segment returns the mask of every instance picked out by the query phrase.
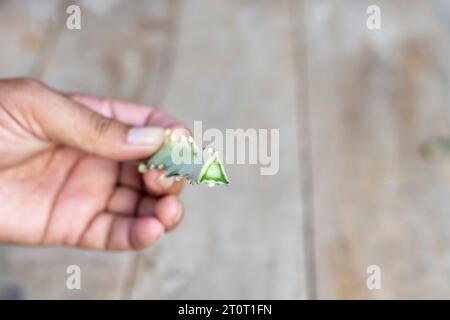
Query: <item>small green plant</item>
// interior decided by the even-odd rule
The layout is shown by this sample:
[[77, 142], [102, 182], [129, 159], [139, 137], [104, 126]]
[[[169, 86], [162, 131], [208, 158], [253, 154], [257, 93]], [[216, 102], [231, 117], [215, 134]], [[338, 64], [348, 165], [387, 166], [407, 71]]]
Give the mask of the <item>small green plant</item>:
[[450, 138], [442, 137], [437, 137], [430, 139], [420, 146], [420, 153], [425, 159], [430, 160], [445, 160], [450, 158]]
[[[192, 137], [181, 136], [177, 139], [173, 139], [172, 131], [168, 129], [166, 132], [166, 137], [163, 146], [152, 156], [141, 161], [138, 166], [138, 170], [142, 173], [150, 169], [162, 169], [167, 171], [160, 178], [174, 177], [178, 180], [185, 178], [192, 184], [207, 184], [212, 187], [218, 184], [223, 185], [228, 185], [229, 181], [217, 151], [210, 147], [207, 147], [202, 150], [196, 146]], [[179, 161], [183, 159], [188, 161]]]

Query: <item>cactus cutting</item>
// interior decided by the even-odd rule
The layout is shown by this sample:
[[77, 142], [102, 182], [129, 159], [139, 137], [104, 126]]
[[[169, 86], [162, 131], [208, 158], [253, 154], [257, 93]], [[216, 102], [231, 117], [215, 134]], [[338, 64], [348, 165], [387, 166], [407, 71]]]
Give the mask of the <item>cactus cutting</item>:
[[420, 152], [423, 157], [428, 160], [445, 160], [450, 158], [450, 139], [445, 137], [436, 137], [430, 139], [420, 146]]
[[228, 185], [229, 181], [218, 153], [212, 147], [208, 147], [201, 149], [196, 145], [192, 137], [181, 136], [177, 140], [170, 129], [166, 129], [165, 141], [161, 148], [152, 156], [141, 161], [138, 166], [138, 170], [143, 173], [150, 169], [161, 169], [166, 171], [161, 177], [161, 179], [173, 177], [178, 180], [185, 178], [192, 184], [206, 184], [211, 187], [218, 185]]

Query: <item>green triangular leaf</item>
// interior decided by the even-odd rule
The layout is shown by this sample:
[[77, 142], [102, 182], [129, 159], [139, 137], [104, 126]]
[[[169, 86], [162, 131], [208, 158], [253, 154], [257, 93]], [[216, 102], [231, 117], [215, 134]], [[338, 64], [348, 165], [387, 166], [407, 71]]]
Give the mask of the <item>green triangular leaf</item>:
[[207, 163], [205, 169], [203, 170], [198, 183], [219, 184], [229, 185], [229, 180], [225, 172], [224, 168], [217, 155], [214, 155], [212, 159]]

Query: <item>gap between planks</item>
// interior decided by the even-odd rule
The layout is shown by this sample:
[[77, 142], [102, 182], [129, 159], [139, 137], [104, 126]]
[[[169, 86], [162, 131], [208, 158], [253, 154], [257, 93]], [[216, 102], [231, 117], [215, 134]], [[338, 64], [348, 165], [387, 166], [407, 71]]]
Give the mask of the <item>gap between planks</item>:
[[297, 121], [298, 141], [300, 153], [299, 158], [301, 193], [303, 217], [304, 221], [302, 230], [304, 238], [304, 245], [303, 249], [305, 258], [306, 280], [307, 290], [306, 288], [307, 299], [317, 299], [315, 250], [314, 207], [314, 176], [312, 158], [312, 143], [310, 125], [310, 119], [308, 83], [309, 79], [308, 72], [308, 39], [309, 35], [308, 30], [308, 0], [303, 0], [299, 1], [293, 0], [289, 0], [288, 4], [291, 29], [291, 41], [295, 80], [295, 92], [299, 107], [295, 108]]

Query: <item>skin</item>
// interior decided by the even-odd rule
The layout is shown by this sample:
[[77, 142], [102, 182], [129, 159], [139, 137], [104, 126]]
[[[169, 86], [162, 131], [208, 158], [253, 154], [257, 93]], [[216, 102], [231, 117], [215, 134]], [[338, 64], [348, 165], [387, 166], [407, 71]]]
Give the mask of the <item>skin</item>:
[[137, 172], [135, 160], [149, 156], [157, 150], [163, 139], [151, 148], [143, 146], [130, 146], [127, 141], [127, 132], [132, 127], [147, 126], [169, 128], [183, 128], [182, 124], [165, 114], [147, 107], [89, 96], [63, 94], [49, 88], [38, 81], [27, 79], [0, 80], [0, 243], [27, 245], [59, 245], [104, 250], [134, 250], [148, 247], [180, 222], [182, 215], [182, 205], [177, 196], [182, 187], [183, 182], [160, 180], [161, 172], [153, 170], [142, 175]]

